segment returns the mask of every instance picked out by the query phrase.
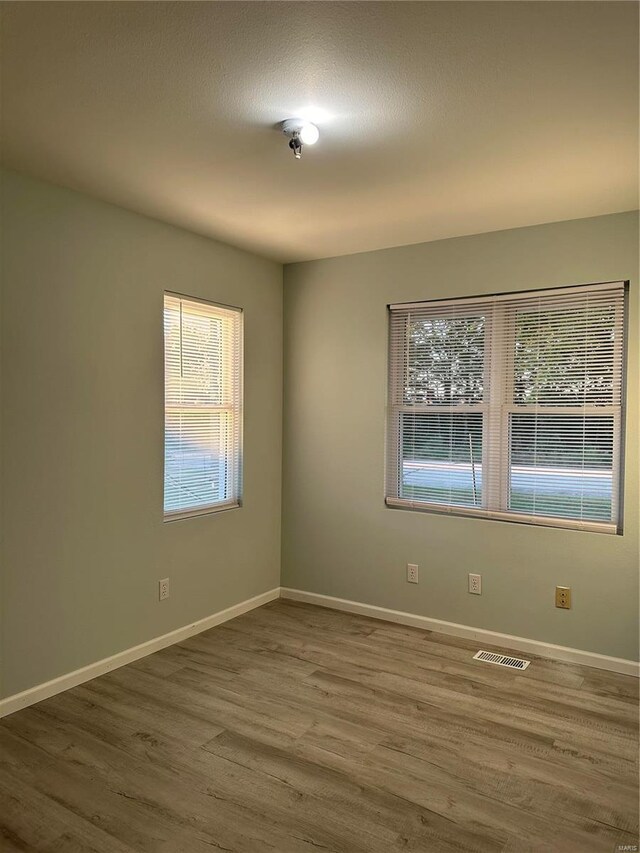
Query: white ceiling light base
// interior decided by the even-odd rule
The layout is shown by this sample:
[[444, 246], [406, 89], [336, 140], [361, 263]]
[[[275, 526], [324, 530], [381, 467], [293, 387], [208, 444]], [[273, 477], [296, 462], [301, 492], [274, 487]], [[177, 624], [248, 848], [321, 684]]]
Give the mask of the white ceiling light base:
[[303, 145], [312, 145], [316, 143], [319, 137], [319, 131], [317, 127], [310, 122], [299, 119], [288, 119], [281, 123], [282, 132], [289, 138], [289, 146], [293, 152], [296, 159], [301, 159]]

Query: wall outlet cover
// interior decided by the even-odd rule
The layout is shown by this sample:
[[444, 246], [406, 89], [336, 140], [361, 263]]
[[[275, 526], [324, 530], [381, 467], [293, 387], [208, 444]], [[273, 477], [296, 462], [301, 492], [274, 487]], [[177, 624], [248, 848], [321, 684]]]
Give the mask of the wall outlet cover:
[[468, 578], [468, 592], [472, 594], [476, 594], [478, 595], [482, 594], [482, 575], [475, 573], [469, 573]]
[[419, 581], [419, 568], [417, 564], [407, 564], [407, 582], [417, 584]]

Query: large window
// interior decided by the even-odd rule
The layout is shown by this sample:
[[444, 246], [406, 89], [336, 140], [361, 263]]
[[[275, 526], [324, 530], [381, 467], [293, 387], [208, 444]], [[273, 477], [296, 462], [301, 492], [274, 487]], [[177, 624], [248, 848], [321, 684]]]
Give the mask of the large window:
[[164, 298], [165, 410], [164, 512], [166, 521], [238, 506], [241, 492], [242, 390], [242, 312], [238, 309], [213, 304], [167, 293]]
[[487, 297], [390, 305], [390, 341], [386, 501], [392, 506], [458, 513], [609, 532], [620, 531], [620, 507], [623, 382], [624, 283], [612, 283]]

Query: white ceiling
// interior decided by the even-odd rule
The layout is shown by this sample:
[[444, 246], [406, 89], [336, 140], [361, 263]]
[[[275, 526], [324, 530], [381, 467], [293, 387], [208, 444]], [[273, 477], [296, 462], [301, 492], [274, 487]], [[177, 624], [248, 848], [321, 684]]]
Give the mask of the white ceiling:
[[[3, 158], [6, 165], [285, 262], [631, 209], [638, 205], [638, 4], [634, 2], [70, 2], [3, 3]], [[274, 124], [305, 109], [319, 114], [320, 141], [296, 162]]]

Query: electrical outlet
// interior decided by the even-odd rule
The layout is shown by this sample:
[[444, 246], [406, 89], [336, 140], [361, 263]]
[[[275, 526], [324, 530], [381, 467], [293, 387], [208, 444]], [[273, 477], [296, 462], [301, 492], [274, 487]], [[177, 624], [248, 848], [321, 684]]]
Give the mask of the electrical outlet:
[[159, 580], [158, 584], [159, 588], [159, 600], [166, 600], [169, 596], [169, 578], [164, 578], [166, 579]]
[[419, 568], [417, 564], [407, 564], [407, 582], [417, 584], [419, 581]]
[[571, 587], [556, 586], [555, 599], [555, 607], [563, 609], [571, 609]]
[[479, 574], [469, 573], [468, 578], [468, 592], [472, 594], [476, 594], [478, 595], [482, 594], [482, 576]]

